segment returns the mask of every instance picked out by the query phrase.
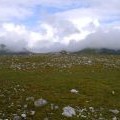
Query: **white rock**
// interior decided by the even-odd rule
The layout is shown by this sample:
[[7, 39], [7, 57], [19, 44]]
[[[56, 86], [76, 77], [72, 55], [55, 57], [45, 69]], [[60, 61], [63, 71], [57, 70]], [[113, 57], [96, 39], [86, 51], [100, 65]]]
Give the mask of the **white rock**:
[[14, 116], [13, 120], [20, 120], [20, 116], [16, 115], [17, 116]]
[[33, 115], [31, 116], [35, 115], [35, 111], [30, 111], [30, 115]]
[[119, 112], [120, 111], [116, 109], [114, 110], [108, 110], [111, 112], [115, 114], [118, 114]]
[[102, 117], [101, 117], [99, 118], [97, 119], [99, 120], [106, 120]]
[[76, 93], [80, 92], [75, 89], [71, 89], [70, 92], [73, 93], [78, 94]]
[[115, 91], [112, 91], [113, 96], [115, 93]]
[[27, 108], [27, 105], [24, 105], [24, 108]]
[[54, 110], [54, 104], [51, 104], [51, 110]]
[[117, 118], [115, 117], [113, 117], [112, 120], [117, 120]]
[[91, 64], [93, 62], [90, 60], [88, 60], [88, 63]]
[[35, 106], [37, 107], [41, 107], [47, 104], [47, 101], [41, 98], [41, 99], [36, 100], [34, 103]]
[[75, 109], [69, 106], [63, 108], [63, 111], [62, 115], [67, 117], [71, 117], [75, 115], [76, 115]]
[[48, 118], [44, 118], [44, 120], [50, 120]]
[[82, 115], [81, 116], [82, 118], [86, 118], [88, 116]]
[[94, 108], [93, 107], [89, 107], [89, 108], [91, 112], [95, 112]]
[[26, 114], [22, 113], [24, 114], [21, 114], [22, 119], [23, 118], [26, 118]]
[[27, 96], [26, 101], [34, 101], [34, 97], [28, 97]]
[[59, 106], [56, 105], [54, 108], [55, 110], [59, 109]]

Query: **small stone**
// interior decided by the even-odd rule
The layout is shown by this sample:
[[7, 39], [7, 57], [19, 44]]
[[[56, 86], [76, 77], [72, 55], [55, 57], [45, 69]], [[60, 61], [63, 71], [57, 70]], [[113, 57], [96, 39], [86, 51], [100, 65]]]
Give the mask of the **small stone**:
[[94, 108], [93, 107], [89, 107], [89, 108], [91, 112], [95, 112]]
[[31, 116], [35, 115], [35, 111], [30, 111], [30, 115], [33, 115]]
[[24, 105], [24, 108], [27, 108], [27, 105]]
[[115, 95], [115, 91], [112, 91], [112, 95]]
[[20, 85], [17, 85], [17, 87], [20, 87]]
[[36, 100], [34, 103], [35, 107], [41, 107], [47, 104], [47, 101], [41, 98], [41, 99]]
[[27, 96], [26, 101], [34, 101], [34, 97], [28, 97]]
[[57, 106], [54, 106], [55, 110], [59, 109], [59, 106], [55, 105]]
[[106, 120], [102, 117], [101, 117], [97, 120]]
[[16, 115], [17, 116], [14, 116], [13, 120], [20, 120], [20, 116]]
[[117, 117], [113, 117], [112, 120], [117, 120]]
[[26, 114], [22, 113], [24, 114], [21, 114], [22, 119], [23, 118], [26, 118]]
[[79, 92], [75, 89], [71, 89], [70, 92], [76, 94]]
[[54, 104], [51, 104], [51, 110], [54, 110]]
[[82, 118], [86, 118], [88, 116], [82, 115], [81, 116]]
[[63, 108], [63, 111], [62, 115], [67, 117], [71, 117], [75, 115], [76, 115], [75, 109], [69, 106]]
[[118, 114], [119, 112], [120, 111], [116, 109], [114, 110], [108, 110], [111, 112], [115, 114]]
[[50, 120], [48, 118], [44, 118], [44, 120]]

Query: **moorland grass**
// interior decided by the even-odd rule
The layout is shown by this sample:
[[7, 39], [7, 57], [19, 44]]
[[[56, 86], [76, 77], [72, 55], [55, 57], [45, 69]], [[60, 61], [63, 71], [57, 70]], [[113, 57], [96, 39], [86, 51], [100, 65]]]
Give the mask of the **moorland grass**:
[[[115, 115], [109, 112], [109, 109], [115, 109], [120, 110], [120, 56], [90, 55], [92, 56], [86, 55], [78, 55], [80, 56], [72, 55], [42, 55], [35, 55], [31, 56], [1, 56], [0, 59], [0, 101], [0, 119], [13, 119], [15, 113], [20, 116], [23, 112], [27, 114], [27, 120], [43, 120], [47, 117], [51, 120], [64, 120], [68, 119], [75, 120], [81, 120], [85, 119], [91, 120], [100, 118], [100, 114], [102, 114], [104, 119], [111, 120], [115, 116], [120, 120], [120, 114]], [[70, 106], [77, 109], [76, 107], [89, 109], [91, 106], [100, 112], [98, 112], [96, 116], [91, 112], [89, 116], [87, 113], [83, 113], [88, 117], [84, 118], [78, 117], [67, 118], [61, 115], [63, 111], [62, 109], [66, 106]], [[26, 101], [26, 98], [32, 96], [36, 100], [40, 98], [44, 98], [48, 101], [47, 105], [39, 108], [35, 107], [33, 101]], [[50, 106], [52, 103], [60, 107], [56, 110], [51, 110]], [[79, 94], [73, 94], [69, 91], [74, 88], [79, 91]], [[29, 115], [30, 110], [35, 110], [35, 115], [33, 116]], [[90, 63], [87, 61], [89, 60], [93, 61]], [[99, 111], [102, 107], [104, 110]], [[23, 107], [27, 104], [27, 108]], [[116, 92], [113, 95], [112, 91]]]

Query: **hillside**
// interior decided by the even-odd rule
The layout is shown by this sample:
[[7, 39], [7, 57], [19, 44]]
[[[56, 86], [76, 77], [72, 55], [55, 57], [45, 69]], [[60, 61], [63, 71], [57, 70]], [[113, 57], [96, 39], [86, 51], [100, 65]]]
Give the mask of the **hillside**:
[[114, 54], [112, 55], [116, 54], [114, 55], [120, 55], [120, 50], [109, 49], [105, 48], [97, 49], [87, 48], [79, 51], [77, 51], [73, 53], [80, 54]]

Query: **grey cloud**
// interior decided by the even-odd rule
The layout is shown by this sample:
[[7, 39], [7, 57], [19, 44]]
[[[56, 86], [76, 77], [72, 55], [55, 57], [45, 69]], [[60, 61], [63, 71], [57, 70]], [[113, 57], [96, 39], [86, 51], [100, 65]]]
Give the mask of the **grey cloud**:
[[77, 42], [73, 40], [70, 41], [73, 41], [69, 43], [71, 44], [69, 44], [67, 49], [70, 51], [74, 51], [81, 50], [87, 48], [94, 48], [98, 49], [103, 48], [113, 49], [117, 50], [120, 49], [120, 30], [114, 29], [110, 29], [106, 31], [100, 29], [98, 30], [94, 33], [92, 33], [85, 38], [84, 40]]
[[109, 29], [111, 30], [105, 32], [103, 31], [97, 31], [94, 33], [88, 36], [87, 37], [84, 41], [86, 47], [97, 48], [105, 48], [116, 49], [120, 49], [120, 30], [113, 29]]
[[73, 23], [67, 20], [61, 19], [57, 19], [56, 17], [56, 20], [54, 16], [53, 19], [53, 21], [47, 21], [47, 23], [51, 25], [54, 29], [56, 29], [55, 37], [56, 36], [57, 36], [61, 39], [63, 39], [63, 37], [71, 35], [71, 34], [80, 33], [80, 31], [75, 27]]

